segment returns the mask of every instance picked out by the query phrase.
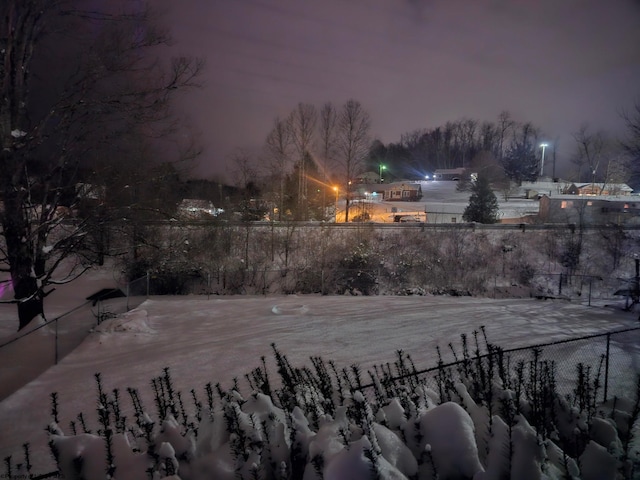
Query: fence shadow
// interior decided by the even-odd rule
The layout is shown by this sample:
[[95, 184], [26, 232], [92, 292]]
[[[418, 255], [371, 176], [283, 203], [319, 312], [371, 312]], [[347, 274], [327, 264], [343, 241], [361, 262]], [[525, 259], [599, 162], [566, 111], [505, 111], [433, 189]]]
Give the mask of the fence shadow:
[[56, 364], [81, 344], [94, 326], [106, 319], [127, 311], [127, 297], [102, 299], [98, 297], [96, 300], [88, 300], [72, 309], [54, 318], [44, 321], [34, 320], [28, 327], [0, 340], [0, 401], [31, 381], [52, 366]]

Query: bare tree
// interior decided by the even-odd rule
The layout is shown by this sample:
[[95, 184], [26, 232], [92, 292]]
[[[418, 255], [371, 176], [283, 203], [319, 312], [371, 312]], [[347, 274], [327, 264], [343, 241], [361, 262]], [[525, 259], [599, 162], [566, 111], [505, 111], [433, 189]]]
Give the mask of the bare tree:
[[460, 139], [461, 143], [462, 162], [462, 166], [466, 167], [477, 151], [476, 140], [476, 133], [478, 126], [478, 122], [475, 120], [466, 118], [459, 122]]
[[231, 162], [234, 167], [234, 176], [236, 181], [236, 185], [241, 189], [245, 189], [253, 183], [254, 183], [258, 175], [255, 165], [255, 163], [252, 159], [250, 153], [242, 149], [237, 149], [230, 157]]
[[633, 185], [640, 184], [640, 100], [638, 100], [630, 111], [623, 111], [621, 115], [626, 124], [627, 130], [627, 136], [622, 142], [623, 147], [630, 157], [630, 161], [629, 168], [631, 176], [631, 181]]
[[486, 121], [480, 125], [479, 142], [479, 147], [481, 151], [488, 152], [492, 154], [497, 157], [498, 147], [498, 137], [499, 133], [497, 128], [492, 122]]
[[578, 182], [582, 181], [581, 176], [582, 169], [586, 167], [591, 176], [592, 186], [595, 189], [595, 182], [597, 171], [604, 156], [607, 142], [606, 136], [604, 132], [600, 130], [592, 132], [587, 124], [583, 124], [578, 131], [573, 134], [573, 137], [576, 142], [576, 151], [572, 161], [578, 168]]
[[499, 161], [502, 161], [505, 153], [507, 143], [514, 131], [517, 123], [512, 119], [511, 114], [507, 111], [502, 111], [498, 117], [497, 130], [498, 134], [497, 157]]
[[401, 135], [400, 144], [406, 151], [408, 155], [406, 161], [407, 166], [412, 172], [424, 170], [425, 161], [428, 156], [428, 152], [426, 148], [425, 137], [427, 131], [424, 129], [417, 129], [410, 132], [405, 133]]
[[[324, 162], [324, 170], [331, 166], [332, 161], [334, 161], [336, 153], [336, 131], [337, 127], [338, 113], [335, 107], [332, 103], [328, 102], [323, 105], [320, 111], [319, 117], [320, 121], [319, 126], [319, 150]], [[325, 178], [329, 177], [325, 174]]]
[[306, 208], [308, 197], [308, 184], [306, 164], [311, 157], [311, 153], [317, 120], [317, 112], [315, 106], [309, 104], [299, 103], [289, 116], [288, 121], [292, 140], [299, 163], [298, 176], [298, 205], [301, 213], [306, 217]]
[[278, 189], [277, 203], [278, 207], [278, 220], [282, 220], [285, 204], [284, 199], [285, 195], [284, 191], [285, 177], [288, 170], [291, 156], [292, 145], [291, 131], [288, 127], [286, 122], [279, 118], [275, 118], [274, 125], [267, 137], [266, 142], [266, 148], [271, 160], [271, 165], [277, 179]]
[[[168, 35], [152, 21], [152, 13], [136, 4], [125, 15], [83, 9], [81, 0], [4, 0], [0, 4], [0, 173], [0, 198], [3, 204], [1, 222], [4, 241], [0, 259], [10, 274], [19, 316], [19, 328], [23, 328], [35, 317], [44, 313], [44, 299], [52, 285], [73, 280], [89, 267], [80, 253], [86, 238], [87, 225], [84, 221], [63, 222], [59, 214], [61, 205], [72, 211], [77, 197], [73, 189], [85, 170], [91, 168], [85, 162], [115, 144], [126, 149], [133, 139], [168, 126], [169, 99], [178, 88], [192, 85], [202, 66], [200, 62], [184, 58], [175, 60], [168, 69], [145, 52], [157, 52], [157, 47], [167, 43]], [[52, 51], [57, 53], [55, 69], [46, 64]], [[76, 259], [61, 278], [59, 272], [69, 265], [68, 259]], [[33, 72], [46, 72], [46, 82]], [[69, 35], [83, 36], [70, 41]]]
[[608, 186], [607, 190], [611, 192], [615, 195], [622, 193], [620, 189], [622, 185], [629, 181], [631, 174], [629, 168], [629, 160], [624, 154], [613, 154], [615, 155], [605, 160], [605, 171], [603, 180], [602, 191]]
[[349, 216], [349, 208], [351, 188], [351, 182], [361, 171], [370, 146], [370, 138], [369, 134], [371, 123], [369, 114], [357, 100], [348, 100], [341, 109], [338, 117], [337, 146], [339, 156], [338, 161], [342, 171], [346, 194], [345, 222], [348, 222]]
[[337, 118], [337, 112], [335, 107], [332, 103], [328, 102], [323, 105], [320, 111], [319, 120], [319, 150], [322, 161], [321, 169], [323, 182], [322, 189], [322, 211], [323, 219], [325, 216], [327, 191], [331, 189], [329, 185], [329, 177], [328, 172], [335, 162], [336, 152], [336, 140]]

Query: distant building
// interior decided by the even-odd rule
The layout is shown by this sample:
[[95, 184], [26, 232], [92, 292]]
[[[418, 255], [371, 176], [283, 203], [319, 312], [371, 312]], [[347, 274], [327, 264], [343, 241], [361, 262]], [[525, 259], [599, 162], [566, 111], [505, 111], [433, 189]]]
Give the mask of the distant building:
[[449, 169], [441, 169], [435, 170], [434, 175], [434, 180], [444, 180], [457, 181], [463, 178], [466, 172], [466, 168], [459, 167], [461, 168]]
[[535, 199], [541, 197], [542, 195], [551, 196], [559, 195], [567, 193], [567, 190], [572, 183], [564, 180], [552, 181], [540, 180], [532, 182], [523, 181], [521, 185], [518, 188], [519, 194], [525, 198]]
[[201, 219], [218, 215], [224, 211], [222, 209], [214, 207], [213, 203], [207, 200], [195, 199], [183, 199], [178, 206], [179, 215], [188, 219]]
[[539, 219], [546, 223], [568, 223], [594, 225], [640, 223], [640, 198], [629, 196], [586, 196], [565, 194], [549, 197], [545, 195], [540, 198]]
[[624, 196], [631, 195], [633, 189], [626, 184], [620, 183], [574, 183], [564, 180], [560, 180], [553, 182], [539, 180], [535, 182], [522, 182], [520, 189], [520, 194], [527, 198], [537, 198], [543, 195], [552, 197], [558, 195], [569, 195]]
[[420, 184], [416, 183], [394, 183], [386, 186], [383, 192], [383, 197], [385, 201], [419, 201], [422, 197], [422, 189]]
[[616, 183], [572, 183], [563, 193], [577, 195], [591, 195], [622, 196], [631, 195], [633, 189], [626, 184]]

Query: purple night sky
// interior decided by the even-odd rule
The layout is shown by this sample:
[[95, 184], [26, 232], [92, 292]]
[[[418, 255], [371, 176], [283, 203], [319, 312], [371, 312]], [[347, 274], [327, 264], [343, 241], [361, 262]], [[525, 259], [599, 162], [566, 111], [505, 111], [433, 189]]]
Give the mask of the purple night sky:
[[574, 143], [571, 134], [583, 123], [618, 134], [623, 126], [619, 113], [640, 98], [640, 2], [634, 0], [377, 0], [163, 0], [175, 43], [171, 52], [202, 57], [207, 61], [201, 89], [181, 96], [179, 108], [200, 135], [204, 149], [194, 173], [205, 176], [225, 174], [228, 156], [237, 148], [260, 148], [276, 116], [286, 116], [299, 101], [320, 106], [328, 100], [339, 106], [350, 97], [360, 101], [372, 116], [372, 135], [386, 143], [400, 140], [400, 134], [421, 128], [432, 128], [463, 117], [494, 121], [502, 110], [508, 110], [516, 120], [534, 122], [551, 142], [558, 138], [559, 161], [568, 156]]

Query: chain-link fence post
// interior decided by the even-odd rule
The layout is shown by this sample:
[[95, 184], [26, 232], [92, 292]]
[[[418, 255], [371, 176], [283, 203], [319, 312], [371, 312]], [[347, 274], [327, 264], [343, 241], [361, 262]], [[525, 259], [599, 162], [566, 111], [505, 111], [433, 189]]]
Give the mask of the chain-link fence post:
[[129, 306], [130, 290], [130, 286], [131, 282], [129, 280], [126, 285], [126, 311], [129, 311]]
[[58, 348], [58, 319], [56, 316], [55, 323], [55, 333], [54, 360], [54, 364], [57, 365], [58, 363], [58, 355], [59, 357]]
[[564, 274], [560, 273], [559, 278], [559, 292], [558, 294], [559, 296], [562, 295], [562, 285], [563, 275]]
[[609, 370], [610, 348], [610, 342], [611, 334], [607, 332], [606, 338], [606, 342], [605, 365], [605, 370], [604, 387], [603, 396], [604, 394], [603, 402], [606, 402], [608, 395], [608, 388]]

